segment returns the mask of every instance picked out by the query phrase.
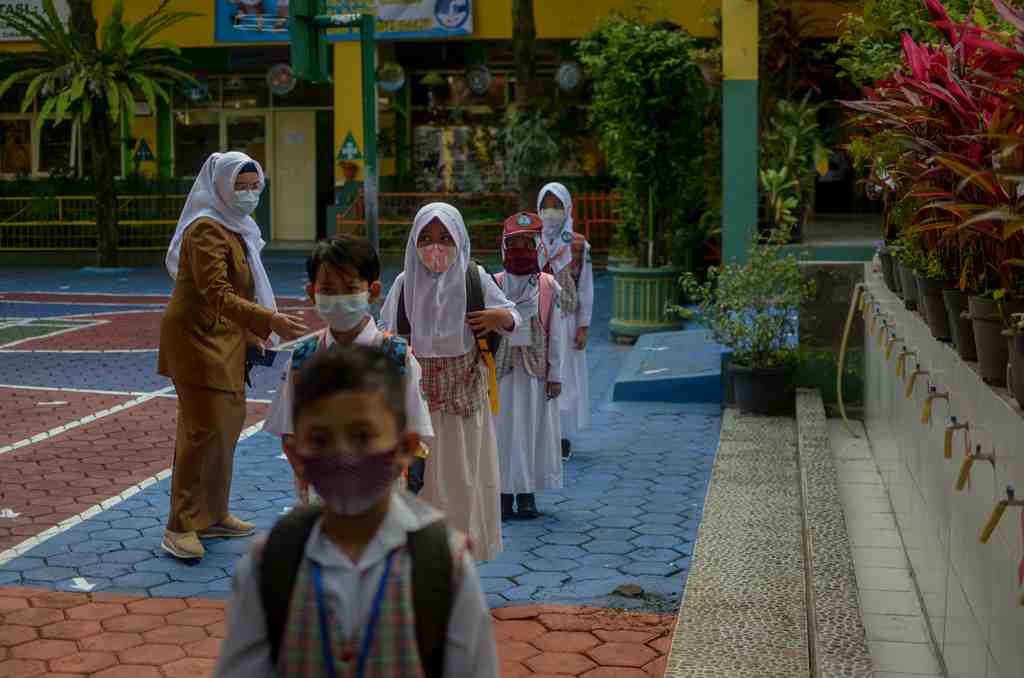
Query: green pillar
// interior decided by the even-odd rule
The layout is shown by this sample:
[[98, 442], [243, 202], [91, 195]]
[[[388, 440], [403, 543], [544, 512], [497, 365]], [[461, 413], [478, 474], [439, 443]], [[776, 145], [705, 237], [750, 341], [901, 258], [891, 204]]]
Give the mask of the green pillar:
[[758, 68], [758, 0], [722, 0], [723, 50], [723, 84], [722, 171], [723, 193], [722, 222], [723, 262], [745, 262], [758, 222], [759, 196], [758, 131], [759, 119]]
[[169, 179], [172, 175], [172, 121], [170, 103], [158, 98], [156, 114], [157, 127], [156, 134], [158, 174], [159, 179]]

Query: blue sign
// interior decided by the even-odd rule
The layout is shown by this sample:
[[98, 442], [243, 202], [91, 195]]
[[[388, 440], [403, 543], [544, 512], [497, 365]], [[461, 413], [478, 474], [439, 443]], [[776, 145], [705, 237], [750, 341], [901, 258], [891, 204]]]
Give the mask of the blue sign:
[[[397, 2], [339, 0], [328, 4], [328, 12], [343, 13], [369, 11], [377, 16], [376, 36], [380, 40], [438, 38], [473, 34], [472, 0], [408, 0]], [[214, 0], [216, 11], [215, 40], [224, 43], [269, 42], [289, 43], [289, 0]], [[358, 31], [343, 29], [330, 32], [328, 39], [332, 41], [359, 40]]]
[[135, 162], [151, 161], [155, 161], [155, 157], [150, 148], [146, 140], [142, 139], [139, 143], [138, 147], [134, 155]]

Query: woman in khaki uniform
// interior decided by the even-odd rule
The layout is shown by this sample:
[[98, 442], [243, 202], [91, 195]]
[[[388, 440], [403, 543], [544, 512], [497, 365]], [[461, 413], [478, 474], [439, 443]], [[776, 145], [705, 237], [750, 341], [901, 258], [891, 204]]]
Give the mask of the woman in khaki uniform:
[[193, 185], [166, 257], [167, 270], [177, 282], [161, 323], [159, 373], [172, 379], [178, 398], [178, 420], [169, 517], [162, 548], [180, 559], [199, 559], [205, 554], [199, 538], [236, 537], [252, 535], [254, 526], [231, 515], [228, 509], [234, 453], [246, 416], [245, 389], [245, 361], [248, 345], [262, 347], [272, 333], [288, 340], [306, 332], [299, 319], [277, 312], [273, 292], [259, 254], [264, 244], [258, 227], [251, 216], [265, 184], [260, 165], [241, 152], [210, 155]]

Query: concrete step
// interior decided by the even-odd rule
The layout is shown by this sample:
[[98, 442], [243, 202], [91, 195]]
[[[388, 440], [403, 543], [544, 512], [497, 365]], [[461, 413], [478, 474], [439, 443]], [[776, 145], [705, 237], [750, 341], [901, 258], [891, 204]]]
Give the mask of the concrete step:
[[722, 400], [721, 364], [724, 349], [713, 341], [708, 331], [700, 329], [655, 333], [641, 336], [625, 361], [614, 383], [612, 399], [616, 401], [650, 401], [683, 403], [716, 403]]

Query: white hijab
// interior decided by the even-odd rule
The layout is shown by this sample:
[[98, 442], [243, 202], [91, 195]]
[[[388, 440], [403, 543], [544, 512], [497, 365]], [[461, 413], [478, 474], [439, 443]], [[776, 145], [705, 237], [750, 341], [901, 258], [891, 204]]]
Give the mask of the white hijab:
[[[405, 307], [411, 328], [410, 344], [417, 356], [428, 358], [458, 357], [471, 353], [476, 343], [465, 319], [467, 302], [466, 291], [466, 272], [470, 264], [470, 239], [462, 216], [456, 208], [446, 203], [430, 203], [420, 209], [415, 218], [408, 239], [405, 253], [403, 286]], [[428, 270], [421, 262], [417, 252], [417, 244], [420, 233], [435, 218], [441, 221], [451, 235], [456, 247], [456, 258], [444, 273], [436, 274]]]
[[574, 231], [572, 198], [567, 188], [561, 183], [553, 182], [544, 186], [538, 195], [537, 210], [539, 214], [544, 197], [549, 193], [555, 196], [563, 205], [565, 212], [565, 220], [561, 226], [552, 228], [544, 227], [543, 237], [546, 253], [542, 253], [541, 262], [541, 269], [548, 265], [553, 273], [557, 274], [572, 261], [571, 245]]
[[253, 276], [256, 299], [259, 304], [272, 310], [277, 310], [274, 294], [260, 255], [265, 243], [261, 236], [259, 227], [253, 219], [239, 211], [232, 203], [235, 181], [243, 166], [251, 161], [257, 168], [261, 192], [265, 184], [263, 171], [260, 165], [244, 153], [234, 151], [225, 153], [214, 153], [205, 162], [193, 185], [179, 219], [165, 259], [166, 269], [173, 280], [177, 279], [182, 241], [187, 229], [199, 219], [207, 218], [217, 222], [228, 230], [243, 237], [246, 247], [247, 259]]

